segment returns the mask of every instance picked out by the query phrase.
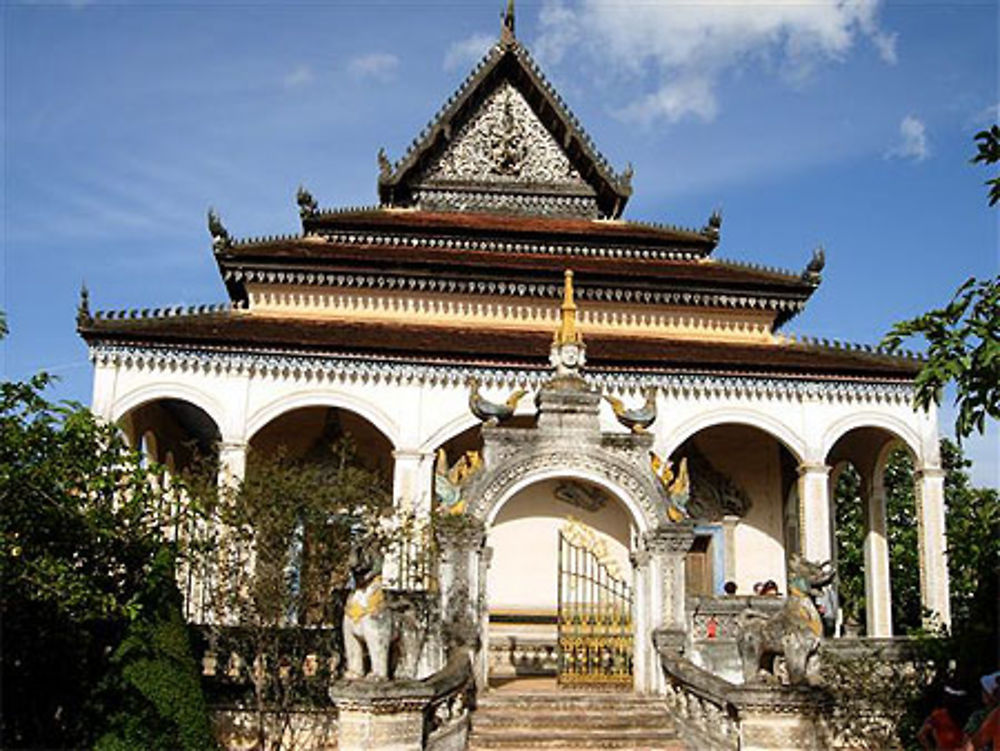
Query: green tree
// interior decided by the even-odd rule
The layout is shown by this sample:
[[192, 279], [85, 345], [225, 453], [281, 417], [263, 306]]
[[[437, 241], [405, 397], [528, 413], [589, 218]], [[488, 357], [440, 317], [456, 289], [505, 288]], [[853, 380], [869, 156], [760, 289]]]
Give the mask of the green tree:
[[202, 749], [214, 746], [186, 631], [181, 626], [178, 595], [173, 572], [178, 549], [162, 539], [164, 492], [154, 478], [158, 468], [148, 467], [114, 427], [99, 423], [88, 410], [77, 405], [54, 405], [42, 396], [50, 378], [42, 374], [25, 383], [3, 383], [0, 387], [0, 618], [2, 622], [2, 713], [0, 743], [5, 748], [105, 748]]
[[[978, 151], [972, 160], [973, 163], [981, 163], [989, 165], [1000, 162], [1000, 126], [995, 124], [988, 129], [978, 132], [975, 137]], [[989, 204], [993, 206], [1000, 202], [1000, 177], [994, 177], [987, 180], [985, 184], [989, 187]]]
[[955, 642], [959, 664], [977, 670], [986, 654], [996, 654], [1000, 646], [1000, 629], [998, 625], [998, 604], [1000, 600], [1000, 493], [997, 489], [973, 488], [967, 471], [971, 464], [956, 444], [946, 439], [941, 444], [942, 465], [946, 471], [945, 496], [947, 507], [946, 521], [952, 617], [952, 632], [959, 637]]
[[964, 283], [947, 306], [895, 324], [882, 342], [889, 351], [898, 351], [909, 337], [922, 336], [927, 342], [927, 360], [916, 378], [915, 403], [926, 410], [932, 403], [939, 404], [946, 384], [955, 384], [958, 411], [955, 424], [956, 434], [960, 440], [975, 432], [984, 433], [986, 418], [1000, 419], [1000, 276], [982, 281], [971, 278]]
[[[927, 343], [927, 359], [916, 380], [915, 404], [925, 410], [931, 403], [940, 404], [945, 385], [955, 384], [958, 411], [955, 424], [956, 435], [960, 441], [974, 432], [984, 433], [987, 418], [1000, 419], [1000, 275], [986, 280], [969, 279], [959, 288], [948, 305], [894, 325], [881, 343], [891, 352], [898, 351], [904, 341], [913, 337], [923, 337]], [[978, 153], [970, 161], [990, 165], [1000, 162], [1000, 126], [994, 125], [976, 135]], [[985, 181], [989, 188], [989, 204], [994, 207], [1000, 199], [1000, 176]]]
[[[912, 461], [908, 452], [901, 448], [892, 452], [887, 462], [883, 479], [886, 499], [886, 512], [890, 575], [892, 592], [892, 620], [895, 633], [903, 634], [919, 629], [922, 622], [915, 503]], [[839, 591], [846, 620], [852, 618], [864, 625], [866, 612], [864, 573], [864, 541], [866, 526], [864, 501], [861, 494], [861, 477], [850, 464], [840, 475], [834, 491], [836, 520], [837, 559]]]
[[[240, 655], [220, 681], [228, 681], [237, 705], [253, 716], [253, 741], [257, 748], [287, 751], [315, 741], [311, 734], [330, 732], [328, 727], [306, 727], [296, 723], [296, 711], [327, 704], [326, 689], [334, 676], [343, 600], [347, 592], [349, 553], [355, 545], [371, 544], [383, 550], [391, 547], [404, 531], [389, 523], [392, 501], [387, 478], [363, 465], [351, 438], [341, 437], [317, 446], [303, 458], [291, 458], [282, 447], [272, 453], [250, 452], [244, 479], [219, 493], [213, 465], [186, 482], [211, 504], [220, 532], [215, 548], [226, 552], [213, 558], [216, 578], [220, 583], [211, 597], [217, 623], [239, 623], [239, 628], [213, 626], [208, 641], [220, 656]], [[306, 655], [318, 656], [311, 673], [304, 668]], [[329, 714], [311, 714], [319, 722]]]
[[866, 618], [863, 544], [865, 532], [865, 516], [864, 503], [861, 493], [861, 478], [853, 465], [849, 465], [839, 474], [834, 492], [835, 524], [835, 535], [837, 546], [837, 570], [839, 598], [847, 628], [854, 628], [864, 623]]

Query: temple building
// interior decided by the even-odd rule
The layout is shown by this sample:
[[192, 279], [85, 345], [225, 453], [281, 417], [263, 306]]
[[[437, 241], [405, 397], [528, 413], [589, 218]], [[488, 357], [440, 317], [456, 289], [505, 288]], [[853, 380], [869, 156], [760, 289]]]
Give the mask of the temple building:
[[[299, 457], [331, 435], [350, 434], [368, 466], [388, 475], [399, 512], [429, 518], [443, 498], [449, 472], [463, 459], [486, 466], [464, 487], [460, 512], [481, 523], [484, 537], [475, 552], [472, 590], [486, 650], [477, 664], [481, 677], [567, 671], [558, 642], [561, 613], [574, 606], [624, 602], [627, 661], [613, 678], [644, 693], [664, 688], [650, 634], [664, 625], [679, 625], [696, 641], [708, 628], [703, 603], [722, 599], [727, 581], [749, 597], [755, 584], [772, 579], [783, 594], [791, 555], [822, 563], [835, 557], [832, 487], [848, 463], [860, 473], [866, 525], [864, 544], [867, 636], [893, 635], [883, 472], [890, 452], [902, 446], [914, 461], [922, 603], [939, 623], [949, 622], [942, 473], [935, 412], [914, 411], [911, 394], [920, 362], [858, 345], [833, 344], [783, 333], [821, 285], [824, 252], [803, 250], [803, 269], [784, 271], [725, 260], [721, 215], [707, 211], [703, 228], [685, 228], [623, 217], [632, 191], [631, 167], [615, 170], [515, 36], [513, 11], [508, 11], [500, 37], [397, 161], [378, 151], [378, 205], [326, 209], [304, 188], [297, 194], [302, 231], [292, 236], [238, 239], [210, 212], [211, 247], [228, 300], [220, 305], [134, 311], [80, 311], [78, 325], [94, 364], [93, 411], [118, 425], [155, 460], [180, 469], [196, 450], [217, 451], [224, 476], [238, 479], [254, 456], [282, 446]], [[681, 569], [669, 571], [655, 563], [672, 524], [691, 530]], [[196, 622], [211, 618], [194, 588], [188, 592], [188, 617]], [[512, 414], [475, 414], [469, 400], [500, 408], [516, 390]]]

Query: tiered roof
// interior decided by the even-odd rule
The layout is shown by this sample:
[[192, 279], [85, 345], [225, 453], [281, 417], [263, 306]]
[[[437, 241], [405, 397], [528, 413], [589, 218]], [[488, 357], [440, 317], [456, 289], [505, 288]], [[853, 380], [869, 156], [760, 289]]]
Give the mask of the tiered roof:
[[[575, 271], [577, 297], [584, 307], [630, 306], [630, 310], [683, 311], [767, 320], [771, 333], [803, 309], [819, 282], [824, 260], [819, 250], [801, 273], [725, 262], [712, 256], [720, 240], [721, 216], [714, 212], [703, 227], [694, 229], [623, 220], [620, 215], [631, 193], [631, 169], [614, 171], [514, 35], [513, 8], [509, 7], [499, 39], [399, 161], [392, 163], [380, 151], [379, 206], [322, 211], [311, 194], [300, 188], [298, 199], [303, 231], [293, 236], [235, 241], [212, 211], [208, 219], [214, 253], [232, 304], [226, 306], [178, 311], [91, 315], [84, 309], [77, 324], [88, 343], [309, 352], [358, 357], [524, 366], [544, 362], [551, 328], [495, 328], [470, 335], [448, 320], [364, 321], [254, 309], [253, 290], [265, 288], [330, 293], [362, 290], [371, 295], [407, 293], [465, 300], [554, 301], [561, 295], [564, 269]], [[776, 336], [756, 341], [701, 341], [644, 335], [625, 329], [587, 333], [589, 369], [805, 374], [910, 379], [918, 368], [914, 361], [858, 348], [838, 348]]]

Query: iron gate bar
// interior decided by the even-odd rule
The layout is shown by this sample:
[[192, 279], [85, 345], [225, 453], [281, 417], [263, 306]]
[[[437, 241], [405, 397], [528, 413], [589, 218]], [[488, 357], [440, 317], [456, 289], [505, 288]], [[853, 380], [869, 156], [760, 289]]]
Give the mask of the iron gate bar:
[[627, 582], [614, 576], [594, 552], [571, 541], [560, 530], [558, 564], [558, 684], [568, 686], [631, 687], [633, 670], [632, 595]]

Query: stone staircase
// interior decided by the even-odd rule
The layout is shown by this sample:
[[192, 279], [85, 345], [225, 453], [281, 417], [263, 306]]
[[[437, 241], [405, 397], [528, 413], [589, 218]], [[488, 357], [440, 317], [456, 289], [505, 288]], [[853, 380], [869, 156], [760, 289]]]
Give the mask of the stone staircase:
[[520, 693], [493, 691], [480, 695], [477, 708], [472, 715], [468, 749], [581, 749], [631, 749], [635, 751], [671, 750], [680, 751], [686, 748], [680, 740], [662, 698], [622, 692], [589, 692], [555, 691]]

